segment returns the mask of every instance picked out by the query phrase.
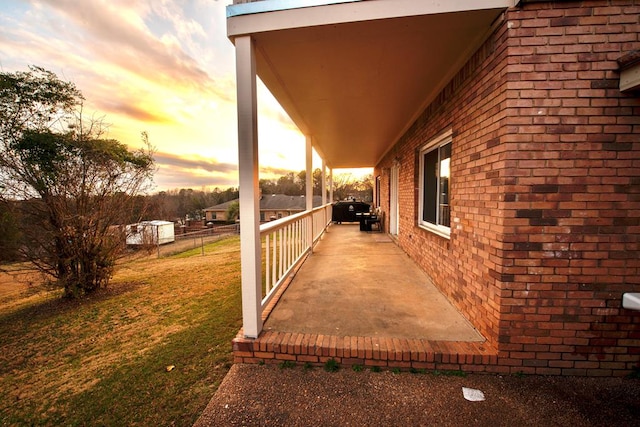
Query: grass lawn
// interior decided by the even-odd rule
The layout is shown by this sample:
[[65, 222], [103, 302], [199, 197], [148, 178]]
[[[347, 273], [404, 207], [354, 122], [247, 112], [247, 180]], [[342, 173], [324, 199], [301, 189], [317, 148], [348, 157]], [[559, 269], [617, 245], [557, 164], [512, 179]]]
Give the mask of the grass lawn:
[[10, 272], [0, 272], [0, 425], [192, 425], [210, 399], [232, 363], [231, 340], [241, 326], [240, 257], [239, 238], [235, 236], [209, 245], [207, 255], [202, 257], [200, 249], [167, 258], [143, 257], [120, 264], [108, 288], [91, 298], [78, 301], [68, 301], [60, 299], [60, 292], [44, 288], [37, 275], [9, 266]]

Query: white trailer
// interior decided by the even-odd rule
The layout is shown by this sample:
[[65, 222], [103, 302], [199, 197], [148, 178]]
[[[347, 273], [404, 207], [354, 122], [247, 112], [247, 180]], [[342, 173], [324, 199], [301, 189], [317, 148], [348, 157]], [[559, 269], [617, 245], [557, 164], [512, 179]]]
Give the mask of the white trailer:
[[154, 220], [150, 221], [145, 221], [135, 224], [126, 225], [126, 244], [136, 246], [149, 245], [161, 245], [173, 242], [175, 241], [175, 235], [173, 222], [158, 220]]

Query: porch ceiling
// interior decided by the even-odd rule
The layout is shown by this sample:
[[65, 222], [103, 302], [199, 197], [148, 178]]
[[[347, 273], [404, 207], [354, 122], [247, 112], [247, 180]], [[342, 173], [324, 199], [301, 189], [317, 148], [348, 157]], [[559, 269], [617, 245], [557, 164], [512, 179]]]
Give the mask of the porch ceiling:
[[[447, 11], [435, 7], [430, 14], [422, 7], [430, 1], [414, 2], [376, 0], [364, 2], [308, 8], [304, 11], [278, 11], [228, 18], [229, 38], [248, 33], [255, 39], [257, 74], [280, 103], [303, 133], [312, 136], [314, 147], [332, 168], [370, 167], [375, 165], [467, 60], [489, 33], [492, 24], [511, 2], [497, 0], [479, 1], [485, 9], [463, 10], [452, 0], [449, 6], [459, 9]], [[418, 5], [422, 10], [404, 10], [396, 14], [367, 13], [374, 5]], [[288, 24], [264, 25], [273, 17]], [[350, 23], [345, 14], [355, 10], [360, 11]]]

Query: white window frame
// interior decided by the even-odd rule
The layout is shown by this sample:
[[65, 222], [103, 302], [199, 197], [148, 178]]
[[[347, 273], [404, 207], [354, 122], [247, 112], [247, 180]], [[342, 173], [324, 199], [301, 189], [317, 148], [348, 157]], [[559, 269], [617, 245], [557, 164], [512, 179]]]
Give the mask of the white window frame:
[[[420, 170], [419, 177], [419, 193], [418, 226], [424, 229], [447, 239], [450, 239], [451, 228], [443, 225], [436, 224], [423, 220], [424, 198], [424, 177], [425, 169], [424, 160], [425, 154], [442, 147], [452, 142], [452, 128], [432, 139], [420, 148], [419, 153], [419, 166]], [[440, 188], [440, 175], [438, 172], [438, 181], [435, 188]], [[436, 222], [438, 222], [439, 213], [439, 209], [436, 209]], [[439, 200], [436, 200], [436, 206], [439, 206]]]

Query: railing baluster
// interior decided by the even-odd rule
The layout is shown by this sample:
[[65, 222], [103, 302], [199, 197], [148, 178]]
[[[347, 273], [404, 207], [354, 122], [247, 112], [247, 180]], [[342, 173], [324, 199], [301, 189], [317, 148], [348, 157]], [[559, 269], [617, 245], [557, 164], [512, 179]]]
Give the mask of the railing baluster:
[[298, 221], [296, 221], [291, 224], [292, 229], [292, 246], [291, 250], [292, 254], [292, 260], [296, 258], [297, 258], [297, 233]]
[[283, 266], [284, 262], [283, 257], [283, 239], [284, 241], [283, 233], [283, 229], [278, 229], [279, 235], [279, 244], [280, 248], [279, 255], [279, 279], [282, 277], [283, 273]]
[[296, 258], [297, 258], [302, 254], [303, 250], [303, 243], [301, 238], [302, 236], [303, 227], [302, 229], [304, 219], [300, 219], [296, 224], [297, 224], [297, 243]]
[[286, 236], [287, 234], [286, 243], [286, 251], [287, 255], [286, 260], [285, 269], [292, 264], [291, 263], [291, 224], [288, 224], [286, 228]]
[[[276, 270], [277, 262], [277, 237], [276, 232], [272, 233], [273, 239], [273, 246], [272, 248], [268, 248], [268, 250], [272, 251], [272, 260], [273, 258], [271, 269], [272, 283], [274, 283], [274, 287], [277, 282]], [[266, 274], [269, 274], [268, 270]]]
[[268, 273], [270, 266], [270, 234], [265, 235], [265, 268], [266, 272], [265, 277], [265, 296], [269, 294], [271, 281], [270, 280], [270, 276]]
[[292, 257], [292, 230], [293, 224], [289, 224], [287, 228], [288, 237], [287, 242], [287, 256], [288, 254], [286, 267], [287, 267], [291, 265]]
[[289, 244], [288, 246], [289, 240], [289, 225], [288, 225], [283, 228], [284, 237], [284, 270], [287, 270], [286, 269], [289, 264]]
[[292, 259], [296, 259], [298, 256], [298, 231], [299, 221], [295, 221], [292, 225], [294, 232], [293, 231], [293, 236]]

